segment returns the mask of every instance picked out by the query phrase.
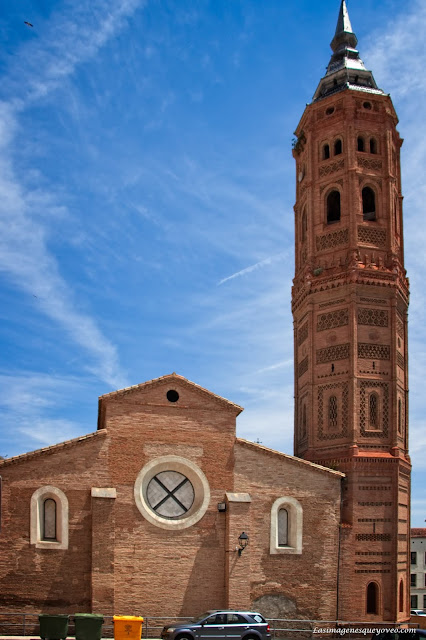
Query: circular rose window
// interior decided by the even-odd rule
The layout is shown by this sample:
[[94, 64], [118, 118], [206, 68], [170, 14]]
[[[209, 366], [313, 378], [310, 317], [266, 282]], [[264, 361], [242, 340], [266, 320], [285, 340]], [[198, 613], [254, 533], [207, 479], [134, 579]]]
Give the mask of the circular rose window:
[[179, 456], [170, 455], [154, 459], [145, 465], [139, 473], [134, 486], [134, 494], [137, 507], [146, 520], [161, 528], [168, 529], [184, 529], [196, 523], [202, 518], [208, 507], [210, 500], [210, 491], [207, 479], [199, 467], [191, 461]]
[[150, 481], [147, 488], [147, 502], [154, 512], [163, 517], [172, 519], [184, 516], [189, 510], [193, 504], [195, 495], [193, 486], [187, 477], [176, 471], [164, 471], [155, 475]]

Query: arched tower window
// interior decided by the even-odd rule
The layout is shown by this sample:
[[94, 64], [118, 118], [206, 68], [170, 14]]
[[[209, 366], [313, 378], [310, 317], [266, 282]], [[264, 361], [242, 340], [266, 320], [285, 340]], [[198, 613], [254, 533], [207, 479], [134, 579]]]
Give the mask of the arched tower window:
[[371, 393], [369, 397], [369, 425], [371, 429], [379, 429], [379, 401], [377, 393]]
[[341, 201], [340, 192], [336, 190], [330, 192], [327, 198], [327, 224], [332, 224], [332, 223], [340, 221], [341, 213]]
[[283, 547], [288, 546], [288, 511], [284, 508], [280, 508], [278, 512], [278, 546]]
[[334, 155], [338, 155], [342, 154], [342, 141], [339, 139], [335, 141], [334, 146]]
[[398, 208], [399, 210], [398, 203], [398, 198], [399, 197], [395, 196], [394, 203], [394, 218], [395, 232], [397, 233], [399, 232], [398, 215]]
[[357, 150], [360, 152], [364, 152], [365, 150], [365, 145], [363, 137], [359, 136], [358, 135], [357, 144]]
[[404, 595], [404, 584], [403, 579], [400, 580], [399, 589], [399, 612], [403, 612], [405, 607], [404, 606], [405, 602], [403, 601], [405, 600]]
[[322, 154], [322, 158], [323, 160], [331, 158], [330, 157], [330, 148], [328, 144], [325, 144], [323, 147]]
[[301, 238], [302, 242], [305, 242], [307, 233], [307, 218], [306, 209], [304, 209], [302, 214], [301, 225]]
[[43, 527], [42, 540], [48, 540], [55, 541], [57, 540], [56, 531], [56, 512], [57, 508], [56, 501], [52, 498], [46, 498], [43, 503], [43, 508], [42, 523]]
[[371, 582], [367, 585], [366, 596], [366, 614], [378, 614], [379, 608], [379, 589], [377, 583]]
[[332, 430], [336, 430], [338, 426], [338, 405], [336, 396], [332, 395], [329, 399], [328, 408], [329, 428]]
[[371, 138], [370, 141], [370, 153], [373, 154], [377, 154], [377, 141], [373, 138]]
[[375, 194], [373, 190], [369, 187], [364, 187], [362, 191], [363, 218], [364, 220], [368, 221], [372, 221], [376, 220], [376, 215]]
[[402, 434], [402, 404], [401, 399], [398, 399], [398, 433], [401, 434]]
[[307, 431], [307, 414], [306, 405], [304, 402], [303, 406], [302, 415], [302, 435], [305, 436]]

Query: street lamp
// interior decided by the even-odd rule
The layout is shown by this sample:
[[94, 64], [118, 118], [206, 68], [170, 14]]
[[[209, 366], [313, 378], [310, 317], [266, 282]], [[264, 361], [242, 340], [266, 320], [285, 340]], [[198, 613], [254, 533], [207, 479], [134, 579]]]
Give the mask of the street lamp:
[[240, 557], [243, 551], [247, 546], [249, 542], [249, 538], [247, 534], [243, 531], [240, 535], [238, 539], [239, 544], [239, 548], [237, 548], [238, 552], [238, 554]]

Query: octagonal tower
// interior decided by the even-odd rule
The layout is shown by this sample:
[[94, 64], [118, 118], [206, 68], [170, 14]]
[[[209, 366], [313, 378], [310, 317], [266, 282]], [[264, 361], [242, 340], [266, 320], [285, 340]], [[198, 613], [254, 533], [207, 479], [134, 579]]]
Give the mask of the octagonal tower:
[[340, 555], [338, 620], [396, 621], [409, 618], [409, 531], [410, 463], [408, 455], [408, 409], [407, 334], [408, 282], [404, 267], [400, 151], [402, 141], [396, 128], [398, 120], [390, 97], [378, 88], [371, 72], [366, 69], [356, 48], [357, 40], [350, 23], [345, 0], [342, 0], [329, 66], [297, 128], [293, 152], [296, 163], [295, 246], [295, 274], [292, 296], [295, 348], [295, 455], [345, 472], [343, 491]]

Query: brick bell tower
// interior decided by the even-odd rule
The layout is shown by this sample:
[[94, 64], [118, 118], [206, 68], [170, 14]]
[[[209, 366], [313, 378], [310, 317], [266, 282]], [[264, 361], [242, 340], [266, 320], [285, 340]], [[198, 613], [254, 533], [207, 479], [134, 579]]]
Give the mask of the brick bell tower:
[[340, 540], [337, 619], [350, 621], [395, 621], [409, 618], [410, 462], [408, 455], [408, 417], [407, 332], [408, 282], [404, 268], [400, 152], [402, 141], [396, 128], [398, 120], [390, 97], [378, 88], [371, 72], [366, 69], [356, 48], [358, 42], [351, 26], [345, 0], [342, 0], [329, 66], [297, 128], [293, 152], [296, 164], [295, 245], [295, 275], [292, 296], [295, 348], [295, 455], [339, 470], [347, 474], [342, 487], [342, 519]]

